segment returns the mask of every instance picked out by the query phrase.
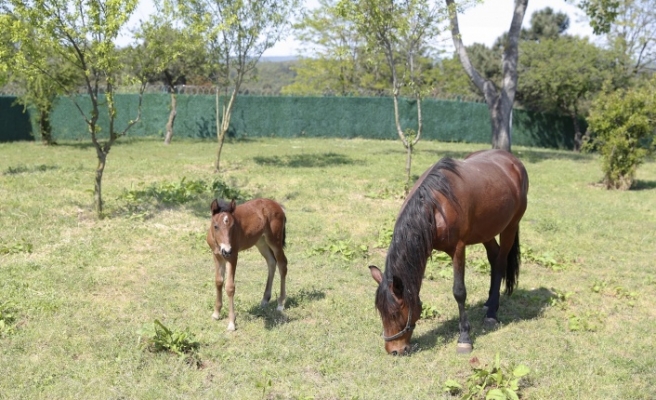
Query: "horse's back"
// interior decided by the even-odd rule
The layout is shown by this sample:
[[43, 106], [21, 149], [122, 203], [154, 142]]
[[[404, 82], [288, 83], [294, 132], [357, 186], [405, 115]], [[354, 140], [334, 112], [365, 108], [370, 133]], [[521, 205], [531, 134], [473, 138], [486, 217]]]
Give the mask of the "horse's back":
[[460, 233], [468, 244], [479, 243], [489, 240], [512, 224], [519, 223], [527, 207], [528, 176], [524, 166], [519, 159], [510, 153], [502, 150], [486, 150], [470, 154], [462, 161], [458, 163], [459, 177], [452, 176], [451, 183], [459, 203], [456, 207], [458, 216]]
[[284, 209], [280, 204], [273, 200], [265, 198], [257, 198], [246, 202], [237, 206], [234, 213], [239, 222], [243, 236], [240, 241], [240, 249], [242, 250], [251, 247], [263, 236], [273, 241], [280, 237], [284, 237], [284, 233], [286, 218]]

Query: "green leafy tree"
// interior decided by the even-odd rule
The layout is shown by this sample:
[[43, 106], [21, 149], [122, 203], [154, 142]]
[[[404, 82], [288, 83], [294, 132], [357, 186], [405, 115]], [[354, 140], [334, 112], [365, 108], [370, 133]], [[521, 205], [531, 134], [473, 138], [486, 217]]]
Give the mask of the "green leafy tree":
[[632, 186], [637, 168], [654, 149], [654, 139], [656, 127], [656, 78], [652, 78], [651, 84], [628, 90], [622, 89], [600, 95], [593, 103], [588, 120], [593, 139], [590, 143], [590, 147], [598, 149], [601, 155], [602, 167], [604, 175], [604, 184], [609, 189], [616, 189], [627, 190]]
[[[393, 98], [395, 125], [398, 136], [406, 150], [406, 193], [409, 189], [413, 148], [421, 139], [422, 127], [421, 101], [427, 91], [426, 81], [422, 77], [421, 65], [417, 62], [418, 55], [428, 47], [428, 43], [439, 34], [439, 24], [445, 19], [446, 13], [424, 0], [397, 1], [379, 0], [361, 0], [353, 2], [344, 0], [338, 4], [340, 13], [355, 23], [358, 31], [365, 39], [369, 48], [384, 55], [388, 67], [391, 73], [391, 86]], [[402, 87], [407, 87], [417, 105], [417, 131], [401, 127], [398, 102]]]
[[617, 53], [618, 60], [624, 65], [626, 74], [631, 75], [646, 73], [651, 73], [656, 62], [656, 8], [653, 0], [583, 0], [578, 2], [578, 6], [586, 13], [589, 18], [591, 27], [596, 34], [605, 34], [608, 43]]
[[[299, 0], [170, 0], [169, 7], [175, 10], [181, 21], [195, 33], [205, 38], [210, 59], [211, 76], [217, 85], [216, 96], [216, 118], [218, 147], [215, 163], [215, 171], [219, 173], [221, 154], [226, 134], [230, 126], [230, 121], [236, 98], [244, 81], [254, 69], [259, 61], [263, 52], [272, 47], [290, 28], [290, 20], [299, 7]], [[220, 106], [220, 88], [230, 95], [224, 104]]]
[[583, 144], [579, 118], [585, 115], [586, 104], [594, 94], [600, 91], [605, 80], [611, 80], [614, 72], [613, 60], [608, 52], [597, 47], [585, 39], [574, 37], [564, 37], [557, 39], [547, 39], [539, 41], [524, 42], [521, 46], [522, 57], [518, 71], [521, 77], [518, 86], [517, 100], [523, 105], [535, 110], [560, 113], [571, 117], [575, 128], [574, 151], [580, 151]]
[[[47, 60], [50, 54], [57, 54], [67, 63], [74, 66], [77, 75], [84, 84], [86, 97], [70, 96], [85, 121], [97, 158], [94, 192], [95, 208], [99, 217], [103, 216], [102, 179], [109, 152], [116, 140], [123, 135], [139, 120], [141, 107], [141, 95], [136, 119], [131, 121], [121, 131], [114, 125], [117, 112], [114, 96], [116, 78], [121, 69], [121, 64], [114, 43], [121, 29], [127, 22], [137, 5], [137, 0], [108, 0], [104, 1], [88, 0], [8, 0], [8, 12], [15, 20], [24, 22], [31, 29], [23, 29], [21, 24], [10, 27], [16, 43], [31, 44], [27, 46], [18, 46], [16, 58], [37, 60], [38, 55]], [[108, 123], [108, 132], [102, 136], [99, 121], [101, 111], [106, 112]], [[66, 87], [66, 83], [57, 76], [49, 76], [62, 87]], [[91, 101], [91, 109], [85, 104], [83, 100]], [[36, 53], [24, 54], [32, 51]]]
[[[73, 66], [51, 48], [41, 46], [36, 37], [34, 29], [25, 21], [19, 19], [7, 9], [7, 13], [3, 15], [2, 35], [5, 39], [5, 51], [2, 57], [6, 60], [4, 64], [9, 81], [21, 90], [17, 101], [24, 106], [26, 111], [29, 107], [35, 111], [35, 118], [43, 144], [49, 145], [54, 143], [50, 121], [50, 115], [54, 107], [57, 97], [69, 91], [80, 80], [76, 78]], [[10, 38], [23, 38], [15, 41]]]
[[462, 41], [457, 18], [458, 7], [454, 0], [445, 0], [449, 13], [451, 25], [451, 36], [458, 56], [464, 70], [476, 87], [483, 95], [489, 110], [492, 129], [492, 147], [511, 151], [511, 130], [512, 110], [516, 92], [518, 76], [517, 70], [519, 53], [518, 48], [522, 22], [526, 11], [528, 0], [516, 0], [511, 25], [504, 44], [501, 63], [502, 67], [502, 81], [499, 87], [492, 81], [484, 77], [472, 62], [467, 50]]
[[140, 80], [159, 81], [165, 85], [170, 97], [170, 103], [169, 116], [165, 128], [164, 144], [170, 144], [174, 133], [174, 125], [177, 114], [177, 86], [185, 83], [188, 76], [195, 73], [200, 73], [207, 61], [202, 36], [187, 29], [178, 29], [173, 26], [172, 10], [164, 10], [153, 15], [150, 20], [141, 23], [134, 37], [141, 42], [134, 47], [130, 58], [135, 65], [132, 69], [141, 76]]
[[328, 93], [342, 95], [348, 95], [357, 92], [365, 86], [362, 81], [368, 57], [373, 56], [367, 51], [364, 37], [359, 33], [355, 24], [340, 13], [336, 0], [319, 0], [319, 5], [307, 13], [300, 22], [294, 25], [295, 35], [307, 53], [294, 68], [297, 73], [293, 83], [283, 89], [284, 94], [310, 94], [319, 95]]

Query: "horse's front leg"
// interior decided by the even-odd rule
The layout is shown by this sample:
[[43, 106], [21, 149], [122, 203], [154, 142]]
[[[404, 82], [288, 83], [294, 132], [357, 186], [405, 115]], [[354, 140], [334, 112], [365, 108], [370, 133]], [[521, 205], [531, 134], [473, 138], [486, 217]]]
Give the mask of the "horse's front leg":
[[453, 293], [454, 297], [458, 304], [459, 314], [459, 337], [457, 345], [457, 353], [465, 354], [470, 353], [473, 349], [472, 341], [469, 335], [470, 329], [470, 325], [465, 310], [465, 305], [467, 294], [464, 280], [465, 276], [465, 243], [459, 243], [452, 257], [454, 273]]
[[222, 258], [221, 260], [216, 256], [214, 256], [215, 268], [215, 277], [216, 293], [216, 297], [214, 311], [211, 317], [216, 320], [220, 319], [220, 313], [222, 306], [222, 291], [224, 282], [226, 262]]
[[232, 256], [229, 260], [226, 260], [226, 290], [228, 298], [229, 304], [229, 320], [227, 330], [229, 331], [233, 331], [236, 329], [235, 322], [234, 299], [235, 289], [235, 274], [238, 256], [234, 252]]

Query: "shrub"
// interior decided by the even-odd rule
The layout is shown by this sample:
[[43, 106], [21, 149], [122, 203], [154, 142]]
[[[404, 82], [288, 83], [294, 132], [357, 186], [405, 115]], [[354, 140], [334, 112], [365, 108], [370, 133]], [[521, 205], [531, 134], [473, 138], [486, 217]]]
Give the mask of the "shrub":
[[594, 148], [598, 149], [601, 155], [605, 188], [626, 190], [630, 188], [633, 182], [637, 168], [654, 148], [654, 130], [656, 126], [656, 94], [654, 87], [656, 82], [652, 81], [652, 84], [628, 90], [622, 90], [600, 95], [592, 106], [588, 120], [590, 129], [594, 136], [587, 149]]

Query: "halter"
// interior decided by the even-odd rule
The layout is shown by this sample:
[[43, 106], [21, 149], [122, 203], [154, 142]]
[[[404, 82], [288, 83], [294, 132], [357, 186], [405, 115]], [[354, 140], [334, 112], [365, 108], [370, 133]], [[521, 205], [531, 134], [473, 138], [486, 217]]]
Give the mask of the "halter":
[[416, 325], [411, 325], [412, 310], [410, 308], [409, 310], [407, 322], [405, 328], [396, 334], [392, 336], [386, 337], [383, 332], [382, 336], [383, 338], [386, 342], [395, 340], [399, 338], [405, 334], [414, 330], [415, 326]]

